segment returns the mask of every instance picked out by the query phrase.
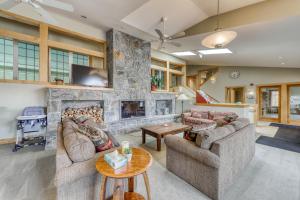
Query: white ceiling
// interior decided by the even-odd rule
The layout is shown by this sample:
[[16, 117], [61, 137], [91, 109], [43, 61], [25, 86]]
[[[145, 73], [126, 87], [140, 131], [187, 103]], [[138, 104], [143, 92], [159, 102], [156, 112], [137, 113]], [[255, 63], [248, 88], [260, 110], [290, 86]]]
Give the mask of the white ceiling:
[[[112, 28], [115, 28], [142, 38], [148, 40], [153, 39], [154, 28], [161, 28], [159, 21], [161, 17], [166, 17], [168, 20], [166, 24], [166, 33], [171, 35], [184, 30], [187, 28], [204, 20], [208, 17], [216, 14], [217, 0], [60, 0], [60, 1], [72, 4], [75, 9], [75, 13], [69, 13], [55, 9], [49, 8], [50, 10], [69, 17], [100, 27], [105, 30]], [[221, 12], [225, 12], [262, 1], [263, 0], [221, 0]], [[87, 16], [87, 19], [80, 18], [80, 15]]]
[[[238, 34], [237, 38], [227, 46], [234, 54], [218, 55], [206, 55], [201, 60], [199, 56], [186, 56], [181, 58], [187, 60], [189, 64], [215, 65], [230, 66], [243, 66], [276, 67], [287, 67], [300, 68], [300, 51], [299, 53], [300, 42], [299, 38], [300, 32], [300, 27], [296, 25], [300, 23], [300, 16], [291, 17], [275, 21], [248, 25], [231, 29], [236, 31]], [[200, 34], [177, 40], [175, 40], [183, 45], [179, 48], [168, 45], [164, 51], [171, 53], [171, 52], [192, 50], [207, 49], [201, 45], [201, 40], [209, 34]], [[284, 65], [280, 63], [285, 63]]]

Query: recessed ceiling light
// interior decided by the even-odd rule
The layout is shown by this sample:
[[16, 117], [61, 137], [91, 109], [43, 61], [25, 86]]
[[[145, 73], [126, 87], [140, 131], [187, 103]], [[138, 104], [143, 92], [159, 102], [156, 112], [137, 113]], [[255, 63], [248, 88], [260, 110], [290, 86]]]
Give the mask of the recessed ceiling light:
[[186, 51], [184, 52], [177, 52], [171, 53], [178, 56], [189, 56], [196, 55], [196, 54], [190, 51]]
[[203, 50], [199, 50], [199, 53], [206, 55], [215, 54], [229, 54], [233, 53], [228, 49], [227, 48], [223, 49], [215, 49]]

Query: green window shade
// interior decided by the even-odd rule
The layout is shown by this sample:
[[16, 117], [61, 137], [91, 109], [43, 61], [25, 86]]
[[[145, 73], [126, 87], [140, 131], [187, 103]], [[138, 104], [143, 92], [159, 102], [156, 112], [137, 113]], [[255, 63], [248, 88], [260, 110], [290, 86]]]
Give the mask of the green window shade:
[[73, 60], [72, 64], [82, 65], [87, 66], [89, 66], [89, 56], [76, 53], [73, 53]]
[[39, 80], [39, 46], [37, 45], [27, 43], [19, 42], [18, 43], [18, 79], [21, 80]]
[[58, 50], [54, 49], [50, 49], [50, 58], [51, 56], [50, 65], [51, 77], [51, 81], [55, 81], [55, 79], [60, 79], [64, 80], [65, 83], [70, 83], [69, 76], [70, 71], [69, 58], [69, 53], [66, 51]]
[[12, 80], [13, 78], [13, 40], [6, 39], [2, 38], [0, 38], [0, 79], [8, 79]]

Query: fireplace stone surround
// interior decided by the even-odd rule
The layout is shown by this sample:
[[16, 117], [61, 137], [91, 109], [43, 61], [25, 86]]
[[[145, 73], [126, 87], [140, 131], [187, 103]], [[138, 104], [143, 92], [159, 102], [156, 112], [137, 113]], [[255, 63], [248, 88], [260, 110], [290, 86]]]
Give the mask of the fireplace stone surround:
[[[151, 48], [150, 43], [146, 43], [142, 40], [116, 30], [111, 30], [107, 32], [107, 62], [110, 86], [114, 89], [108, 90], [94, 90], [90, 88], [88, 90], [56, 88], [49, 88], [47, 92], [47, 116], [48, 124], [46, 140], [46, 149], [52, 149], [56, 148], [56, 141], [57, 127], [61, 120], [62, 109], [66, 107], [66, 103], [82, 104], [86, 106], [85, 102], [103, 102], [104, 116], [104, 121], [108, 129], [112, 134], [127, 133], [138, 129], [142, 126], [147, 125], [174, 121], [177, 116], [175, 113], [175, 93], [165, 92], [167, 93], [155, 93], [151, 92], [150, 82]], [[120, 118], [120, 104], [121, 100], [138, 100], [136, 99], [145, 100], [146, 116], [137, 118], [123, 119]], [[167, 99], [172, 101], [172, 112], [168, 115], [156, 115], [156, 100], [165, 100]]]

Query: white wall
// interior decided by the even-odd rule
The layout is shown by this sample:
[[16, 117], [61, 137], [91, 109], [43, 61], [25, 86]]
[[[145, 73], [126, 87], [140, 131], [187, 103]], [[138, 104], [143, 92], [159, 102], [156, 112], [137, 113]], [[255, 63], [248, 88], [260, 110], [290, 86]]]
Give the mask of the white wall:
[[[283, 83], [288, 82], [300, 82], [300, 69], [282, 68], [257, 67], [220, 67], [219, 71], [216, 75], [216, 81], [214, 84], [209, 81], [205, 83], [202, 87], [203, 91], [215, 98], [221, 102], [225, 102], [225, 87], [236, 86], [246, 86], [246, 91], [251, 91], [256, 92], [256, 85], [259, 84]], [[188, 75], [196, 74], [198, 70], [202, 69], [205, 67], [193, 66], [188, 66], [187, 71]], [[240, 71], [240, 77], [237, 79], [231, 79], [230, 74], [234, 70]], [[246, 99], [246, 103], [255, 103], [255, 99], [249, 100], [251, 99]], [[255, 86], [249, 86], [252, 82]]]
[[[106, 31], [99, 28], [87, 24], [55, 13], [50, 13], [57, 22], [58, 23], [53, 25], [55, 25], [63, 28], [81, 33], [87, 35], [95, 37], [99, 39], [107, 40], [106, 39]], [[20, 4], [18, 5], [12, 9], [10, 11], [17, 14], [41, 21], [45, 20], [39, 16], [30, 6], [23, 4], [24, 5]]]
[[0, 83], [0, 113], [0, 139], [9, 138], [14, 138], [16, 134], [16, 122], [15, 118], [22, 113], [23, 107], [34, 106], [46, 106], [46, 99], [45, 101], [46, 93], [46, 89], [42, 86], [36, 85], [22, 84], [18, 84]]
[[165, 60], [172, 62], [183, 64], [187, 64], [186, 63], [185, 61], [181, 59], [166, 53], [164, 53], [154, 49], [151, 49], [151, 55], [152, 57], [160, 59]]
[[[25, 107], [32, 106], [46, 106], [46, 89], [42, 86], [26, 84], [10, 84], [0, 83], [0, 114], [0, 139], [10, 138], [14, 138], [16, 133], [16, 122], [15, 118], [22, 113], [22, 111]], [[74, 31], [101, 39], [106, 40], [105, 31], [99, 28], [91, 26], [81, 22], [56, 14], [52, 13], [53, 17], [57, 20], [58, 24], [55, 25]], [[43, 19], [29, 7], [20, 5], [9, 11], [21, 15], [38, 20], [43, 21]]]

